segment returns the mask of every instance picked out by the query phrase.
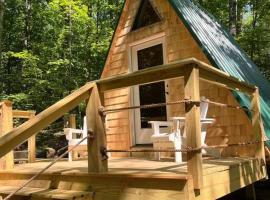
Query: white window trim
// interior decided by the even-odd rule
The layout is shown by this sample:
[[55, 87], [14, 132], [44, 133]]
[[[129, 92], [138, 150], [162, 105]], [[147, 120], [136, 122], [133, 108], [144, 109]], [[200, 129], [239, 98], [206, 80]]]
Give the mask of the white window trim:
[[[140, 50], [153, 46], [160, 44], [163, 44], [163, 54], [164, 64], [168, 64], [167, 53], [167, 49], [165, 33], [163, 31], [162, 33], [156, 34], [152, 36], [133, 42], [129, 44], [128, 52], [129, 66], [129, 73], [134, 72], [138, 70], [137, 65], [138, 67], [137, 59], [131, 59], [137, 57], [135, 53]], [[136, 145], [136, 135], [135, 118], [134, 111], [130, 111], [129, 113], [130, 119], [130, 123], [131, 143], [133, 146]], [[130, 102], [131, 106], [133, 106], [135, 102], [134, 101], [134, 89], [132, 86], [130, 89]], [[169, 113], [168, 107], [167, 106], [167, 116]], [[165, 80], [165, 85], [167, 85], [166, 81]], [[132, 66], [136, 66], [135, 68]], [[167, 87], [165, 87], [166, 91]]]

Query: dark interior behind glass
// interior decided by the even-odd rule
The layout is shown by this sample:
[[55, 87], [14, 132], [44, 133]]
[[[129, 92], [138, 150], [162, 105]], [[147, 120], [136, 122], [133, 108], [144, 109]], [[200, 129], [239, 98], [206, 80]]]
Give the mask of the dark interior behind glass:
[[[140, 104], [143, 105], [153, 104], [160, 103], [164, 103], [166, 102], [165, 91], [165, 86], [164, 81], [161, 82], [153, 83], [145, 85], [139, 86], [140, 100]], [[138, 70], [140, 70], [164, 64], [163, 53], [163, 48], [162, 43], [158, 45], [154, 46], [141, 50], [137, 52], [138, 58]], [[163, 107], [153, 108], [142, 109], [140, 110], [141, 114], [141, 128], [149, 128], [152, 126], [147, 122], [152, 121], [167, 121], [166, 106]]]
[[150, 0], [142, 0], [142, 2], [139, 9], [136, 17], [135, 20], [132, 30], [134, 30], [150, 25], [160, 21], [160, 18], [149, 1]]

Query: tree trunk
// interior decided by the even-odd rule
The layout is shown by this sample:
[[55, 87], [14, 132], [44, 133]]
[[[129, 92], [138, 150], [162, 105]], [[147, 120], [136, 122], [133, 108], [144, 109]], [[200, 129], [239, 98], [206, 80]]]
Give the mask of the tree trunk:
[[31, 1], [29, 0], [25, 0], [25, 28], [24, 43], [24, 48], [28, 50], [29, 48], [29, 39], [30, 35], [29, 37], [30, 27], [29, 23], [30, 21], [30, 17]]
[[0, 70], [2, 67], [2, 59], [3, 43], [3, 28], [4, 28], [3, 24], [4, 8], [4, 0], [0, 0]]
[[69, 75], [71, 79], [72, 72], [71, 74], [72, 68], [72, 57], [73, 59], [72, 50], [72, 40], [73, 36], [72, 29], [72, 7], [70, 4], [69, 9], [69, 37], [68, 41], [69, 47], [69, 61], [70, 59], [69, 68]]
[[237, 17], [236, 32], [237, 36], [241, 34], [242, 30], [243, 22], [243, 13], [245, 5], [245, 1], [238, 1], [237, 10]]
[[253, 1], [253, 7], [252, 14], [253, 18], [252, 21], [252, 29], [253, 27], [251, 42], [251, 50], [250, 55], [252, 60], [254, 59], [255, 49], [256, 47], [254, 39], [256, 37], [255, 34], [255, 30], [257, 26], [258, 17], [257, 8], [257, 1]]
[[237, 5], [238, 5], [237, 0], [229, 0], [229, 30], [232, 35], [235, 36], [237, 35], [237, 10], [238, 12]]

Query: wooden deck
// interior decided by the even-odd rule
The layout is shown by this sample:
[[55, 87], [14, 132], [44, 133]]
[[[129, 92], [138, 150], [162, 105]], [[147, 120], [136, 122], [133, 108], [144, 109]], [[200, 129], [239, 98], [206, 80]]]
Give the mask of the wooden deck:
[[[109, 172], [103, 174], [118, 174], [135, 175], [146, 174], [155, 176], [156, 175], [167, 177], [169, 176], [179, 178], [184, 177], [182, 178], [187, 179], [187, 167], [186, 163], [178, 164], [173, 162], [165, 161], [157, 161], [148, 159], [132, 158], [110, 158], [109, 161]], [[230, 169], [232, 167], [244, 164], [250, 162], [253, 158], [224, 158], [222, 159], [204, 159], [203, 169], [204, 175], [209, 175], [209, 174]], [[87, 173], [87, 160], [82, 160], [80, 161], [72, 161], [74, 162], [61, 161], [57, 163], [52, 167], [45, 172], [48, 174], [82, 174]], [[5, 171], [9, 173], [36, 173], [43, 169], [46, 165], [50, 164], [48, 160], [45, 160], [34, 163], [28, 164], [20, 164], [16, 165], [14, 169]]]
[[[216, 199], [236, 190], [259, 180], [265, 177], [266, 173], [263, 167], [259, 166], [259, 161], [252, 158], [235, 158], [213, 159], [204, 159], [203, 170], [204, 184], [200, 192], [192, 190], [192, 179], [187, 174], [187, 167], [185, 163], [181, 164], [176, 164], [173, 162], [163, 162], [134, 158], [111, 158], [109, 161], [109, 172], [87, 174], [87, 161], [72, 161], [74, 162], [61, 161], [51, 168], [29, 185], [29, 187], [50, 189], [84, 191], [93, 192], [93, 199], [102, 200], [108, 199], [113, 200], [128, 200], [143, 199], [152, 200], [161, 198], [165, 200], [176, 199], [195, 199], [206, 200]], [[49, 162], [37, 162], [37, 163], [17, 165], [14, 169], [0, 172], [0, 193], [5, 194], [10, 187], [17, 187], [46, 166]]]

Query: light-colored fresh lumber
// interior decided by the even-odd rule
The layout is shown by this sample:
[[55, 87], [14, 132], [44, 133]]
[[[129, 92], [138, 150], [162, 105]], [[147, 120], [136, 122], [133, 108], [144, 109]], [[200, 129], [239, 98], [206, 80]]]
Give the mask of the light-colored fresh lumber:
[[184, 76], [186, 68], [191, 68], [195, 66], [199, 69], [200, 73], [200, 78], [207, 81], [218, 85], [227, 88], [248, 93], [251, 94], [255, 91], [255, 87], [237, 79], [222, 71], [214, 68], [213, 67], [194, 58], [189, 58], [176, 62], [159, 66], [154, 67], [141, 70], [129, 74], [114, 76], [116, 77], [107, 78], [97, 81], [97, 83], [100, 87], [100, 91], [103, 92], [107, 90], [112, 90], [114, 89], [127, 87], [140, 84], [144, 84], [148, 83], [155, 82], [166, 79], [170, 79]]
[[34, 135], [32, 136], [28, 139], [28, 162], [30, 163], [34, 163], [36, 159], [36, 136]]
[[13, 110], [13, 118], [28, 119], [29, 119], [34, 115], [37, 113], [34, 111], [25, 111], [17, 110]]
[[94, 172], [104, 172], [108, 171], [108, 162], [106, 158], [102, 157], [101, 150], [107, 148], [106, 139], [106, 134], [104, 120], [99, 111], [102, 105], [99, 90], [97, 85], [94, 85], [90, 95], [86, 110], [87, 123], [87, 127], [90, 134], [92, 134], [92, 137], [88, 139], [88, 169], [89, 173]]
[[[30, 163], [34, 163], [36, 159], [36, 135], [31, 136], [28, 140], [28, 162]], [[35, 116], [35, 112], [32, 112], [30, 116], [29, 115], [29, 120], [30, 120]]]
[[259, 180], [263, 179], [266, 175], [266, 170], [258, 170], [260, 167], [260, 163], [256, 158], [247, 162], [236, 164], [231, 166], [226, 170], [216, 170], [214, 173], [204, 176], [204, 185], [200, 191], [200, 195], [196, 195], [194, 192], [192, 183], [193, 182], [189, 181], [189, 199], [196, 200], [215, 200], [220, 198], [235, 191], [254, 183]]
[[76, 128], [76, 115], [74, 114], [70, 114], [69, 117], [69, 128], [77, 129]]
[[93, 83], [87, 83], [87, 84], [74, 92], [65, 98], [53, 105], [23, 124], [9, 132], [4, 136], [0, 138], [0, 157], [4, 156], [5, 154], [9, 152], [18, 145], [22, 143], [35, 134], [62, 116], [67, 112], [71, 110], [77, 106], [83, 101], [89, 98], [89, 95], [93, 85]]
[[[187, 140], [187, 146], [193, 148], [201, 148], [201, 133], [200, 110], [200, 103], [187, 103], [185, 107], [186, 107], [186, 113], [185, 128]], [[203, 181], [202, 158], [202, 152], [192, 152], [187, 154], [187, 159], [188, 173], [193, 179], [193, 184], [195, 189], [200, 189], [203, 185]], [[190, 100], [199, 102], [200, 100], [199, 74], [199, 68], [191, 68], [186, 70], [185, 78], [185, 98]]]
[[[83, 161], [77, 161], [67, 164], [67, 161], [61, 161], [46, 172], [38, 177], [29, 187], [37, 187], [47, 188], [50, 186], [54, 188], [61, 187], [62, 190], [77, 190], [82, 191], [90, 189], [95, 193], [95, 200], [112, 199], [117, 199], [130, 200], [130, 198], [148, 200], [153, 199], [158, 199], [157, 194], [164, 199], [175, 200], [176, 194], [180, 195], [180, 191], [183, 196], [176, 199], [208, 200], [214, 200], [246, 186], [262, 179], [266, 177], [266, 170], [260, 167], [260, 163], [258, 159], [250, 158], [234, 158], [208, 159], [204, 160], [203, 167], [204, 184], [198, 196], [195, 195], [192, 178], [187, 175], [187, 168], [186, 163], [176, 166], [174, 162], [160, 162], [143, 159], [125, 158], [110, 158], [109, 162], [110, 171], [103, 173], [88, 173], [87, 168], [87, 162]], [[12, 170], [0, 172], [0, 186], [8, 185], [17, 186], [27, 180], [35, 174], [48, 163], [44, 162], [38, 162], [33, 164], [24, 164], [16, 166], [16, 168]], [[185, 190], [188, 183], [189, 191]]]
[[[8, 101], [2, 101], [0, 105], [0, 137], [3, 137], [7, 135], [13, 128], [13, 121], [12, 106], [12, 102]], [[12, 169], [14, 166], [14, 157], [12, 149], [6, 153], [9, 153], [7, 154], [3, 157], [1, 158], [0, 156], [0, 169], [4, 170], [8, 169]], [[1, 152], [1, 148], [0, 150]]]
[[[82, 199], [81, 198], [92, 200], [93, 192], [82, 191], [70, 190], [50, 189], [38, 188], [26, 187], [24, 188], [15, 195], [24, 196], [29, 196], [37, 198], [60, 199], [59, 200], [63, 199], [64, 200]], [[18, 187], [12, 186], [1, 186], [0, 189], [0, 194], [8, 195], [17, 189], [18, 189]]]

